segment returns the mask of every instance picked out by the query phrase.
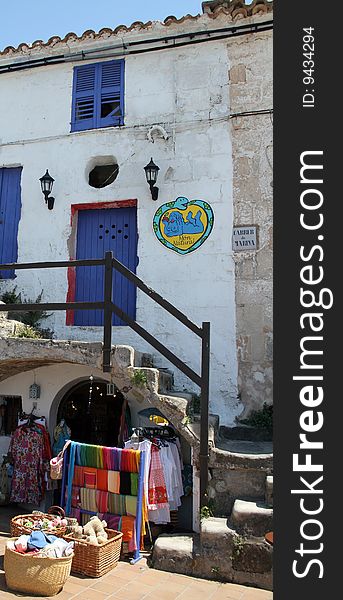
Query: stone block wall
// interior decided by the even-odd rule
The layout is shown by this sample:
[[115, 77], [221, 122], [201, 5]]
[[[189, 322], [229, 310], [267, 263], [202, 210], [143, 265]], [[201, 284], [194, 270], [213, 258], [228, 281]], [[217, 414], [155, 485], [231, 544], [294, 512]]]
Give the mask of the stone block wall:
[[[233, 152], [233, 186], [234, 226], [253, 225], [257, 226], [257, 251], [234, 252], [236, 282], [235, 286], [236, 302], [236, 328], [238, 363], [238, 387], [243, 409], [241, 417], [247, 416], [252, 410], [261, 408], [264, 402], [272, 403], [272, 340], [273, 334], [272, 309], [273, 206], [272, 202], [273, 186], [272, 158], [273, 146], [272, 113], [262, 114], [257, 112], [272, 109], [272, 31], [234, 38], [229, 45], [230, 118]], [[234, 117], [238, 113], [252, 113]]]

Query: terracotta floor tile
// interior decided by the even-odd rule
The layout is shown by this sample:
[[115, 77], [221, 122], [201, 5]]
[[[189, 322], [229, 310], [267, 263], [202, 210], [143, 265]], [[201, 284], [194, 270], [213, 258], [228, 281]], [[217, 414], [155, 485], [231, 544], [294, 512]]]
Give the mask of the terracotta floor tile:
[[105, 576], [104, 580], [106, 581], [110, 580], [119, 581], [119, 580], [124, 582], [125, 583], [136, 580], [139, 575], [138, 573], [134, 572], [129, 572], [116, 570], [115, 572], [112, 572], [106, 576]]
[[93, 579], [95, 578], [83, 578], [81, 575], [80, 577], [76, 576], [72, 576], [67, 580], [70, 582], [78, 586], [80, 586], [84, 588], [90, 587], [96, 580]]
[[187, 588], [191, 591], [199, 591], [199, 593], [203, 592], [205, 593], [209, 593], [209, 592], [213, 593], [220, 588], [220, 583], [218, 582], [207, 580], [203, 580], [196, 579], [195, 581], [191, 580], [189, 583], [189, 587]]
[[170, 579], [167, 584], [161, 583], [154, 589], [158, 589], [162, 591], [167, 588], [168, 591], [171, 592], [180, 594], [184, 592], [188, 587], [189, 585], [189, 581], [181, 582]]
[[230, 584], [225, 584], [218, 588], [218, 589], [213, 595], [210, 600], [243, 600], [243, 595], [244, 591], [240, 589], [233, 587], [230, 586]]
[[75, 595], [81, 592], [85, 591], [85, 586], [75, 582], [68, 579], [65, 584], [63, 588], [63, 591], [65, 591]]
[[[71, 598], [74, 597], [70, 595], [70, 592], [68, 592], [64, 590], [63, 590], [55, 597], [59, 600], [71, 600]], [[37, 598], [35, 599], [37, 600]]]
[[110, 597], [108, 595], [90, 588], [88, 590], [84, 590], [81, 594], [78, 594], [75, 598], [75, 599], [80, 600], [104, 600]]
[[151, 587], [141, 584], [140, 585], [135, 582], [128, 585], [120, 590], [110, 597], [112, 599], [116, 598], [122, 600], [140, 600], [151, 592]]
[[112, 595], [127, 585], [127, 583], [123, 580], [117, 579], [116, 582], [114, 578], [102, 580], [101, 579], [97, 582], [92, 584], [90, 589], [103, 592], [109, 595]]
[[[170, 591], [167, 585], [165, 585], [165, 586], [157, 588], [151, 588], [151, 590], [148, 595], [144, 597], [144, 600], [147, 600], [148, 597], [151, 600], [175, 600], [181, 597], [180, 592], [178, 591]], [[200, 598], [197, 599], [200, 600]], [[181, 594], [183, 593], [182, 591]]]
[[197, 592], [191, 592], [187, 589], [179, 595], [177, 596], [177, 600], [199, 600], [201, 597], [201, 600], [209, 600], [212, 594], [205, 594]]
[[195, 578], [179, 573], [171, 573], [172, 577], [176, 579], [187, 579], [187, 580], [191, 579], [195, 579]]
[[166, 582], [171, 582], [172, 578], [171, 574], [163, 572], [151, 572], [147, 571], [140, 574], [135, 578], [135, 582], [139, 583], [143, 583], [148, 586], [155, 587], [160, 584], [166, 584]]
[[244, 593], [242, 597], [242, 600], [272, 600], [274, 594], [270, 591], [255, 589], [250, 589]]

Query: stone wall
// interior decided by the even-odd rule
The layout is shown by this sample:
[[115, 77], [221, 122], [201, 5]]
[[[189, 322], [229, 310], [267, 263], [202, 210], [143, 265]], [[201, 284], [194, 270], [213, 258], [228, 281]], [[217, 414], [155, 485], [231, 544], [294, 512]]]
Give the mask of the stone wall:
[[252, 252], [244, 251], [234, 253], [236, 280], [235, 288], [236, 296], [236, 320], [238, 363], [238, 387], [244, 409], [241, 416], [245, 416], [255, 409], [261, 408], [264, 401], [272, 403], [272, 225], [272, 178], [272, 153], [273, 147], [272, 114], [261, 114], [245, 115], [234, 117], [235, 113], [272, 109], [272, 31], [236, 38], [229, 44], [230, 76], [230, 105], [234, 171], [233, 178], [234, 226], [257, 225], [257, 250]]

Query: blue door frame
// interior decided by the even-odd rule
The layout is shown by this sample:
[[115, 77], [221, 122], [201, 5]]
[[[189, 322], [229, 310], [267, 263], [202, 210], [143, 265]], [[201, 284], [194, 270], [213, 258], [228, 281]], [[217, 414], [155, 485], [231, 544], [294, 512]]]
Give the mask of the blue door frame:
[[[78, 211], [76, 260], [103, 258], [106, 252], [111, 250], [116, 258], [132, 271], [136, 273], [137, 259], [137, 219], [136, 206], [117, 208], [95, 208]], [[75, 301], [95, 301], [102, 300], [103, 295], [104, 275], [104, 267], [79, 267], [76, 274]], [[115, 272], [113, 283], [113, 298], [115, 303], [132, 318], [136, 319], [136, 287], [127, 279], [119, 273]], [[103, 311], [99, 310], [82, 311], [75, 311], [74, 320], [74, 325], [83, 326], [103, 326]], [[125, 325], [125, 323], [115, 315], [113, 315], [113, 325]]]

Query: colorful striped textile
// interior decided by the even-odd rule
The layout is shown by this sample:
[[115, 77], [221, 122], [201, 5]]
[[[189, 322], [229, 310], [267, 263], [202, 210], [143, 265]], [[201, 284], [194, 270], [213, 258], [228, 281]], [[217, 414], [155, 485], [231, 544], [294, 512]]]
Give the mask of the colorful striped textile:
[[115, 448], [86, 444], [78, 442], [73, 442], [76, 450], [76, 465], [82, 467], [90, 467], [100, 469], [104, 469], [116, 471], [133, 472], [138, 473], [140, 452], [136, 450], [128, 449]]
[[84, 487], [84, 467], [83, 467], [76, 465], [75, 464], [74, 470], [73, 485], [81, 487]]
[[131, 495], [131, 473], [127, 472], [121, 472], [120, 475], [120, 486], [119, 493], [123, 495]]
[[108, 512], [108, 492], [98, 490], [97, 492], [96, 490], [96, 498], [97, 510], [100, 512]]
[[125, 496], [124, 496], [117, 494], [108, 493], [108, 512], [113, 514], [120, 515], [125, 515], [126, 513], [126, 507]]
[[97, 512], [96, 491], [95, 489], [80, 488], [80, 492], [81, 506], [82, 509], [94, 512]]
[[110, 491], [108, 487], [108, 470], [106, 469], [97, 469], [97, 489], [103, 491]]
[[117, 471], [108, 471], [108, 488], [107, 486], [108, 491], [114, 494], [119, 494], [120, 490], [120, 473]]
[[138, 473], [130, 473], [131, 483], [131, 495], [136, 496], [138, 495]]
[[126, 496], [125, 497], [125, 501], [126, 515], [136, 516], [137, 510], [137, 497], [128, 495]]
[[97, 489], [97, 469], [95, 468], [84, 467], [84, 484], [86, 488], [93, 489]]

